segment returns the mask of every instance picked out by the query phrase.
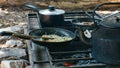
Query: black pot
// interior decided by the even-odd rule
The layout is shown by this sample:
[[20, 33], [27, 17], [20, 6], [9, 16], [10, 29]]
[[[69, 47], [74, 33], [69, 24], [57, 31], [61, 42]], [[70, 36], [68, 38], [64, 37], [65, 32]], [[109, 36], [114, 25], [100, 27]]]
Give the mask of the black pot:
[[[94, 22], [93, 18], [89, 17], [90, 18], [80, 18], [74, 19], [72, 20], [72, 24], [75, 26], [76, 30], [75, 32], [76, 34], [79, 38], [81, 42], [87, 45], [90, 45], [91, 46], [90, 42], [91, 34], [88, 30], [92, 29], [90, 30], [94, 29], [94, 24], [93, 26]], [[99, 22], [101, 20], [97, 19], [96, 18], [96, 22]], [[86, 36], [85, 34], [86, 32]]]
[[118, 29], [113, 28], [115, 29], [108, 28], [101, 26], [100, 28], [92, 33], [91, 44], [92, 42], [92, 56], [98, 61], [108, 64], [113, 64], [120, 65], [120, 29], [116, 28]]
[[65, 11], [60, 9], [55, 9], [55, 7], [51, 6], [48, 7], [48, 9], [42, 10], [41, 10], [38, 8], [32, 5], [25, 5], [28, 7], [32, 9], [37, 12], [38, 12], [40, 20], [40, 23], [39, 24], [43, 27], [54, 27], [61, 26], [64, 21], [64, 15]]
[[[97, 30], [92, 32], [91, 45], [92, 43], [92, 55], [97, 61], [102, 62], [107, 64], [120, 65], [120, 53], [119, 55], [120, 51], [120, 12], [116, 12], [118, 13], [115, 13], [108, 15], [104, 17], [101, 16], [101, 22], [98, 22], [101, 24], [99, 25]], [[102, 6], [107, 5], [116, 5], [116, 4], [120, 5], [120, 2], [109, 2], [111, 3], [107, 2], [109, 3], [103, 3], [95, 7], [97, 8], [94, 9], [94, 13], [96, 13], [95, 11]], [[94, 19], [94, 14], [93, 17]]]
[[[93, 58], [100, 62], [102, 62], [106, 64], [119, 65], [120, 65], [120, 12], [116, 12], [118, 13], [115, 13], [108, 15], [104, 17], [100, 16], [102, 17], [99, 17], [101, 21], [98, 23], [97, 24], [94, 20], [94, 25], [96, 26], [95, 30], [91, 33], [92, 37], [90, 38], [90, 42], [87, 42], [92, 45], [92, 54]], [[93, 19], [95, 20], [95, 16], [94, 16], [96, 13], [95, 11], [100, 7], [104, 5], [109, 5], [113, 4], [116, 5], [116, 4], [120, 5], [120, 2], [114, 3], [115, 2], [110, 3], [112, 2], [108, 3], [103, 3], [97, 6], [94, 10]], [[84, 39], [84, 41], [85, 41], [84, 37], [80, 36], [80, 37]]]

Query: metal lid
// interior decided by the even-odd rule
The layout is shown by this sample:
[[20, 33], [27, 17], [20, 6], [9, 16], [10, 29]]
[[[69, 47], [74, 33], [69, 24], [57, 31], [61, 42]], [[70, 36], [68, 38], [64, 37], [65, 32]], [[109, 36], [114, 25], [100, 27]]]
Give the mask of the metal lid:
[[108, 16], [107, 16], [102, 19], [101, 24], [102, 25], [106, 27], [114, 28], [118, 28], [119, 27], [120, 29], [120, 12], [116, 12], [118, 13], [114, 13]]
[[51, 6], [49, 6], [48, 9], [43, 10], [39, 11], [40, 14], [47, 15], [57, 15], [64, 14], [66, 12], [63, 10], [59, 9], [55, 9], [55, 7]]

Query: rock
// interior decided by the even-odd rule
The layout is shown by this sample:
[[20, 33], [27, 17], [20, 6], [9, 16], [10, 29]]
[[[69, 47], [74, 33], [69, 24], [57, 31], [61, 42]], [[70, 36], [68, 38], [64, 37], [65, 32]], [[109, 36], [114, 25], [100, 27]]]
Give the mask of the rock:
[[[5, 27], [7, 28], [2, 28], [1, 27], [0, 32], [5, 31], [14, 32], [15, 33], [19, 31], [19, 32], [23, 30], [24, 29], [22, 25], [14, 25], [16, 26]], [[23, 45], [22, 44], [22, 42], [18, 41], [14, 42], [16, 41], [13, 42], [13, 40], [9, 40], [6, 44], [8, 44], [6, 45], [11, 47], [11, 45], [13, 46], [15, 45], [19, 46]], [[6, 41], [6, 40], [11, 38], [11, 36], [0, 36], [0, 42], [4, 42], [2, 43], [0, 43], [0, 44], [4, 44]], [[12, 44], [11, 43], [12, 41]], [[0, 47], [1, 47], [1, 46], [0, 45]], [[5, 46], [4, 45], [4, 47], [5, 47]], [[13, 45], [13, 44], [14, 44], [14, 45]]]
[[0, 32], [5, 31], [9, 31], [14, 32], [18, 31], [23, 30], [23, 27], [19, 25], [14, 25], [16, 26], [5, 27], [7, 28], [2, 28], [1, 27]]
[[0, 50], [0, 58], [2, 58], [12, 56], [14, 57], [15, 56], [19, 58], [20, 57], [26, 56], [26, 52], [25, 49], [19, 48], [4, 48]]
[[10, 38], [10, 36], [0, 36], [0, 41], [5, 40]]
[[23, 42], [19, 40], [15, 40], [12, 39], [8, 40], [5, 44], [7, 45], [4, 47], [16, 47], [14, 46], [18, 47], [21, 47], [23, 44]]
[[1, 62], [1, 68], [25, 68], [27, 65], [27, 61], [25, 60], [4, 60], [2, 61]]
[[2, 8], [0, 8], [0, 16], [4, 16], [9, 13], [7, 10], [2, 10]]
[[0, 27], [2, 27], [4, 25], [0, 23]]
[[[0, 36], [0, 48], [6, 47], [4, 46], [6, 42], [6, 40], [11, 38], [11, 36]], [[4, 44], [4, 45], [3, 46], [3, 44]]]

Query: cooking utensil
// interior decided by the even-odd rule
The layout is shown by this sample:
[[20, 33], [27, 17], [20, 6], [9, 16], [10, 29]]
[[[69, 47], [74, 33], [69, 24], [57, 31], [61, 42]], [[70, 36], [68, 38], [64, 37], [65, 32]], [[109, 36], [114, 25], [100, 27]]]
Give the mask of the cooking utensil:
[[94, 57], [97, 61], [102, 62], [108, 64], [116, 65], [120, 65], [120, 53], [119, 55], [120, 51], [120, 20], [119, 22], [120, 18], [119, 19], [120, 15], [120, 12], [110, 14], [104, 17], [98, 14], [99, 16], [99, 18], [100, 22], [96, 22], [95, 19], [96, 10], [105, 5], [120, 5], [120, 2], [107, 2], [109, 3], [104, 3], [98, 5], [98, 7], [97, 5], [93, 11], [93, 16], [94, 24], [96, 27], [91, 34], [92, 36], [90, 40], [90, 42], [86, 41], [86, 39], [84, 37], [83, 35], [82, 37], [83, 33], [81, 31], [82, 29], [80, 26], [79, 31], [80, 32], [81, 32], [82, 33], [79, 33], [81, 38], [82, 39], [86, 42], [84, 43], [89, 43], [87, 44], [92, 45], [92, 53], [93, 59]]
[[[22, 39], [29, 39], [34, 43], [39, 45], [48, 47], [49, 49], [56, 50], [61, 50], [70, 46], [68, 45], [75, 39], [76, 35], [72, 32], [68, 30], [60, 28], [52, 28], [48, 27], [50, 28], [45, 28], [37, 29], [30, 31], [29, 35], [31, 36], [22, 35], [22, 36], [18, 34], [14, 34], [15, 37], [16, 36]], [[50, 35], [51, 34], [55, 34], [56, 35], [68, 37], [73, 38], [70, 40], [59, 42], [52, 42], [40, 41], [40, 38], [39, 37], [43, 35]], [[0, 32], [0, 35], [3, 36], [8, 36], [9, 34], [9, 36], [13, 35], [13, 33], [9, 32], [5, 32], [4, 34], [4, 32]], [[37, 36], [39, 38], [36, 38]], [[32, 39], [31, 37], [32, 35]], [[33, 38], [34, 36], [35, 38]], [[57, 49], [58, 48], [60, 49]]]
[[[118, 17], [120, 16], [120, 12], [116, 12], [118, 13], [113, 13], [108, 15], [104, 17], [101, 17], [101, 19], [100, 26], [98, 26], [99, 28], [95, 31], [92, 32], [92, 36], [91, 40], [92, 46], [92, 55], [95, 59], [99, 61], [107, 64], [111, 64], [120, 65], [120, 53], [119, 55], [120, 49], [120, 45], [119, 47], [120, 43], [120, 23], [117, 17]], [[109, 3], [104, 3], [99, 5], [94, 9], [94, 13], [96, 13], [96, 10], [102, 6], [107, 5], [120, 5], [120, 2], [111, 2]], [[94, 19], [94, 16], [93, 17]]]
[[[76, 31], [75, 32], [80, 39], [80, 41], [87, 45], [90, 45], [91, 46], [90, 42], [91, 34], [90, 30], [93, 30], [94, 28], [94, 21], [92, 17], [87, 17], [85, 18], [77, 18], [72, 20], [72, 24], [76, 26]], [[99, 19], [95, 19], [96, 22], [102, 21]], [[86, 31], [87, 31], [87, 32], [86, 33]], [[84, 37], [84, 38], [83, 39], [83, 37]]]
[[4, 36], [8, 35], [9, 37], [9, 35], [17, 37], [24, 39], [29, 39], [27, 40], [34, 38], [39, 38], [40, 40], [40, 38], [44, 40], [55, 39], [53, 38], [40, 36], [30, 36], [22, 34], [19, 34], [7, 31], [2, 31], [4, 32], [0, 32], [1, 37], [2, 36]]
[[40, 19], [40, 20], [39, 24], [43, 27], [56, 27], [62, 25], [62, 24], [64, 21], [64, 15], [65, 11], [61, 9], [57, 9], [53, 6], [48, 6], [48, 9], [41, 10], [33, 5], [25, 5], [28, 7], [32, 9], [37, 12], [38, 12]]

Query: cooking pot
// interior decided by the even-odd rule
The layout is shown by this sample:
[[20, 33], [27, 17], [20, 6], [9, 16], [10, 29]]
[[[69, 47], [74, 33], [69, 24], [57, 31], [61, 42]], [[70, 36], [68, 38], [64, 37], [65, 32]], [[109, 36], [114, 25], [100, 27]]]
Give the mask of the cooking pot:
[[[80, 41], [89, 46], [91, 46], [90, 41], [91, 35], [90, 31], [87, 30], [93, 30], [94, 28], [94, 24], [93, 26], [94, 22], [94, 21], [92, 17], [87, 17], [85, 18], [79, 18], [73, 19], [71, 23], [75, 26], [76, 32], [75, 30], [76, 35], [80, 38]], [[95, 19], [95, 21], [99, 22], [100, 20], [99, 19]], [[83, 39], [83, 37], [84, 37], [84, 38]]]
[[[120, 51], [120, 12], [115, 12], [117, 13], [113, 13], [104, 17], [101, 17], [101, 21], [100, 23], [101, 25], [97, 28], [99, 29], [93, 32], [92, 33], [91, 44], [92, 42], [92, 56], [97, 60], [104, 63], [109, 64], [120, 65], [120, 53], [119, 55]], [[97, 6], [94, 10], [94, 12], [100, 7], [104, 5], [112, 5], [110, 4], [116, 5], [116, 4], [120, 5], [120, 2], [114, 3], [116, 2], [112, 2], [110, 3], [104, 3]], [[94, 19], [94, 16], [93, 17]]]
[[[58, 50], [59, 50], [59, 51], [64, 49], [64, 47], [68, 47], [71, 41], [73, 41], [75, 39], [76, 35], [72, 32], [68, 30], [61, 28], [52, 28], [54, 27], [50, 28], [51, 27], [47, 28], [49, 27], [45, 28], [37, 29], [30, 31], [29, 35], [31, 36], [29, 36], [22, 34], [17, 34], [12, 32], [4, 31], [0, 32], [0, 36], [13, 36], [18, 37], [22, 39], [31, 40], [32, 42], [41, 46], [45, 46], [49, 48], [55, 50], [53, 51]], [[71, 39], [70, 40], [66, 40], [58, 42], [52, 42], [54, 41], [50, 42], [47, 42], [45, 38], [42, 42], [40, 39], [41, 38], [43, 38], [40, 36], [45, 35], [52, 35], [50, 34], [54, 35], [53, 34], [64, 37], [70, 37]], [[49, 37], [48, 39], [52, 40], [53, 39]]]
[[54, 27], [61, 26], [64, 21], [64, 15], [65, 11], [61, 9], [57, 9], [53, 6], [48, 6], [48, 9], [41, 10], [33, 5], [25, 5], [28, 7], [32, 9], [37, 12], [38, 12], [40, 20], [39, 24], [43, 27]]
[[[100, 16], [99, 18], [100, 22], [98, 23], [95, 22], [95, 18], [96, 10], [102, 6], [107, 5], [120, 5], [120, 2], [109, 2], [107, 3], [103, 3], [95, 7], [95, 9], [93, 11], [94, 15], [93, 13], [94, 25], [96, 26], [95, 30], [91, 31], [93, 32], [89, 32], [91, 35], [90, 42], [86, 41], [83, 36], [80, 36], [82, 39], [92, 45], [92, 53], [93, 59], [94, 57], [97, 61], [102, 62], [107, 64], [120, 65], [120, 13], [119, 11], [108, 15], [103, 17], [104, 16], [98, 15]], [[78, 30], [80, 33], [80, 35], [84, 33], [81, 33], [82, 28], [79, 28]]]

